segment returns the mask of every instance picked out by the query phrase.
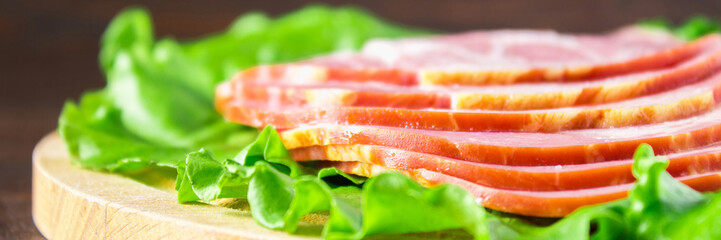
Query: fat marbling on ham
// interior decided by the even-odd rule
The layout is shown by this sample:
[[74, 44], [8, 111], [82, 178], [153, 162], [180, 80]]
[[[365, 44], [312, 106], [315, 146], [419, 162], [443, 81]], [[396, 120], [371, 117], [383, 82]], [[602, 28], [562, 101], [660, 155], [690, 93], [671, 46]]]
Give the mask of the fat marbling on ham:
[[401, 86], [380, 82], [372, 82], [334, 81], [322, 82], [298, 80], [295, 74], [273, 72], [278, 66], [262, 66], [242, 72], [231, 81], [220, 88], [219, 94], [226, 93], [241, 97], [235, 99], [267, 103], [270, 107], [311, 105], [318, 106], [348, 106], [414, 108], [501, 110], [522, 110], [545, 109], [585, 105], [594, 105], [615, 102], [654, 94], [672, 89], [684, 84], [691, 84], [702, 80], [718, 70], [721, 66], [721, 36], [712, 35], [681, 47], [701, 49], [694, 56], [670, 66], [650, 71], [644, 71], [590, 81], [567, 83], [519, 84], [495, 86]]
[[426, 38], [371, 41], [358, 53], [339, 53], [277, 68], [274, 71], [289, 71], [298, 78], [311, 78], [317, 81], [381, 81], [387, 83], [406, 85], [425, 84], [458, 84], [469, 85], [510, 84], [522, 82], [574, 81], [619, 75], [633, 72], [657, 69], [677, 63], [701, 51], [700, 46], [694, 45], [683, 47], [682, 43], [666, 33], [630, 27], [603, 35], [565, 35], [550, 31], [509, 30], [499, 31], [482, 31]]
[[[436, 155], [371, 145], [327, 145], [292, 149], [290, 154], [298, 161], [308, 161], [321, 160], [343, 162], [359, 162], [378, 165], [388, 168], [408, 171], [423, 169], [453, 176], [473, 183], [500, 189], [534, 191], [551, 191], [584, 189], [629, 183], [635, 180], [631, 172], [633, 159], [627, 159], [586, 164], [570, 165], [522, 166], [514, 166], [478, 163], [449, 158]], [[670, 160], [667, 170], [672, 176], [679, 177], [704, 173], [721, 171], [721, 145], [716, 145], [665, 155]]]
[[[563, 217], [584, 206], [598, 204], [620, 199], [626, 197], [632, 183], [612, 185], [597, 188], [565, 191], [531, 191], [499, 189], [474, 183], [452, 176], [424, 169], [402, 171], [417, 181], [430, 186], [441, 183], [450, 183], [459, 185], [467, 189], [476, 196], [479, 203], [488, 208], [517, 214], [544, 217]], [[721, 189], [721, 171], [678, 177], [679, 181], [698, 191], [713, 191]], [[345, 172], [362, 176], [373, 176], [390, 169], [377, 165], [358, 162], [327, 162], [321, 165], [328, 167], [335, 167]]]
[[665, 33], [631, 27], [600, 35], [569, 35], [546, 31], [509, 30], [473, 32], [424, 38], [370, 41], [358, 53], [339, 53], [290, 64], [257, 67], [239, 73], [233, 80], [218, 87], [216, 93], [216, 107], [228, 120], [257, 127], [272, 125], [279, 129], [282, 141], [296, 161], [316, 161], [352, 174], [372, 176], [384, 171], [402, 171], [426, 186], [447, 183], [457, 184], [471, 191], [485, 207], [517, 214], [550, 217], [563, 216], [582, 206], [624, 198], [634, 179], [631, 173], [632, 155], [639, 144], [646, 143], [670, 159], [668, 173], [700, 192], [721, 189], [721, 108], [717, 107], [721, 97], [721, 36], [713, 35], [686, 44]]
[[[248, 125], [256, 126], [273, 125], [278, 128], [285, 129], [300, 127], [310, 124], [344, 124], [401, 127], [420, 129], [450, 131], [503, 131], [526, 132], [554, 132], [576, 129], [624, 127], [658, 123], [696, 116], [713, 110], [721, 100], [721, 73], [716, 72], [711, 76], [704, 78], [698, 82], [653, 95], [612, 103], [588, 106], [581, 106], [543, 110], [505, 111], [491, 110], [458, 110], [441, 108], [419, 109], [397, 108], [393, 106], [361, 107], [343, 107], [309, 104], [301, 101], [291, 104], [292, 100], [278, 95], [267, 97], [262, 100], [253, 98], [254, 94], [244, 90], [240, 91], [233, 89], [233, 82], [220, 87], [217, 96], [218, 107], [228, 119]], [[277, 101], [288, 102], [284, 107]]]

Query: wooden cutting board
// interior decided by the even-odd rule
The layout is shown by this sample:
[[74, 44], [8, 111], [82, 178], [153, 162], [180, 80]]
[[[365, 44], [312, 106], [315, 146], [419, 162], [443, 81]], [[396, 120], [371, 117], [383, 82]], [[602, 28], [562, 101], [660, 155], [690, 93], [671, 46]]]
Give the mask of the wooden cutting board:
[[[319, 239], [324, 219], [323, 215], [308, 215], [299, 226], [298, 232], [293, 235], [263, 228], [255, 223], [245, 202], [238, 200], [230, 200], [213, 205], [200, 203], [188, 204], [179, 204], [176, 200], [176, 193], [172, 188], [174, 178], [151, 172], [143, 172], [130, 175], [121, 175], [90, 171], [71, 165], [69, 157], [62, 141], [56, 133], [50, 133], [37, 144], [33, 153], [33, 171], [32, 208], [34, 221], [41, 233], [49, 239], [299, 239]], [[462, 231], [444, 231], [432, 233], [374, 237], [392, 239], [461, 239], [471, 237]]]
[[247, 209], [235, 209], [206, 204], [179, 204], [176, 199], [176, 193], [171, 189], [146, 185], [127, 176], [85, 170], [72, 165], [61, 139], [56, 133], [51, 133], [42, 139], [37, 145], [33, 153], [33, 218], [37, 227], [44, 236], [50, 239], [242, 239], [318, 239], [322, 228], [322, 224], [303, 223], [298, 235], [290, 235], [280, 231], [268, 230], [256, 224]]

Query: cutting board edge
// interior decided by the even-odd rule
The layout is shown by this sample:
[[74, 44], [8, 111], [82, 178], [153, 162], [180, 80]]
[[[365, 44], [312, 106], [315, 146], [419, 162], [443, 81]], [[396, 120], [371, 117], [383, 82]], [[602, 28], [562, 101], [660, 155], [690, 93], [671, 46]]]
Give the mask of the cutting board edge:
[[[77, 188], [81, 185], [74, 186], [60, 179], [74, 174], [79, 175], [87, 174], [86, 178], [97, 177], [102, 175], [113, 181], [118, 180], [124, 183], [143, 185], [133, 187], [146, 188], [150, 191], [160, 191], [121, 176], [85, 170], [71, 165], [64, 146], [58, 134], [54, 131], [42, 138], [33, 150], [32, 159], [32, 211], [33, 221], [42, 235], [49, 239], [127, 239], [131, 238], [156, 239], [316, 239], [320, 236], [306, 236], [290, 235], [283, 232], [268, 230], [254, 224], [253, 229], [244, 232], [242, 228], [221, 227], [160, 215], [120, 203], [115, 203], [104, 198], [88, 194]], [[200, 206], [177, 204], [166, 206], [158, 206], [158, 208], [216, 208], [212, 211], [234, 211], [234, 210], [210, 205]], [[250, 216], [241, 216], [246, 225], [253, 220]], [[65, 169], [47, 169], [60, 166]], [[64, 156], [65, 159], [52, 159]], [[198, 215], [203, 216], [201, 211]], [[68, 170], [68, 172], [58, 172]]]

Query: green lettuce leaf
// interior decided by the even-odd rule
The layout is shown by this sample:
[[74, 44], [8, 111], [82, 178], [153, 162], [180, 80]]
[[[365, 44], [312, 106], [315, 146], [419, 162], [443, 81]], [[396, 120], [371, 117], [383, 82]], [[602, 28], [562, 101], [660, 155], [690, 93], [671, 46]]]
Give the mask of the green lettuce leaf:
[[126, 130], [121, 123], [119, 110], [108, 101], [106, 91], [99, 91], [84, 94], [78, 105], [68, 102], [64, 107], [60, 117], [58, 130], [60, 135], [65, 139], [66, 146], [70, 154], [75, 157], [74, 163], [81, 166], [97, 170], [126, 171], [137, 170], [146, 166], [152, 162], [161, 166], [175, 166], [175, 159], [182, 159], [188, 151], [187, 149], [163, 146], [159, 146], [136, 136]]
[[[190, 153], [184, 162], [178, 166], [177, 190], [179, 202], [202, 200], [206, 202], [226, 197], [235, 198], [247, 198], [254, 218], [260, 225], [273, 229], [281, 229], [294, 233], [301, 218], [309, 213], [321, 211], [329, 211], [331, 215], [323, 233], [326, 239], [359, 239], [365, 236], [434, 231], [448, 229], [463, 228], [470, 232], [484, 237], [488, 232], [483, 220], [487, 212], [475, 202], [475, 198], [462, 188], [450, 185], [445, 185], [429, 189], [423, 187], [403, 174], [393, 172], [385, 173], [371, 179], [363, 184], [362, 190], [354, 185], [346, 187], [332, 187], [322, 180], [331, 176], [348, 177], [349, 182], [356, 184], [363, 183], [360, 178], [354, 177], [333, 169], [318, 171], [315, 175], [301, 174], [300, 166], [290, 158], [277, 133], [272, 127], [266, 127], [261, 133], [259, 138], [241, 151], [235, 158], [222, 160], [217, 159], [206, 150]], [[244, 184], [248, 187], [237, 187]]]
[[[333, 169], [314, 172], [290, 169], [302, 169], [289, 156], [286, 148], [272, 147], [282, 142], [272, 127], [266, 127], [257, 140], [232, 159], [218, 160], [204, 150], [190, 154], [178, 170], [178, 195], [181, 202], [200, 200], [211, 201], [222, 197], [247, 198], [253, 215], [259, 225], [294, 233], [301, 218], [310, 213], [327, 211], [330, 215], [323, 231], [323, 239], [359, 239], [370, 236], [426, 232], [455, 229], [462, 229], [477, 239], [674, 239], [685, 236], [720, 237], [721, 231], [700, 231], [698, 227], [686, 223], [689, 219], [701, 222], [703, 226], [710, 227], [721, 219], [717, 216], [719, 200], [712, 195], [704, 195], [679, 182], [666, 172], [668, 160], [654, 155], [650, 145], [642, 144], [634, 156], [633, 174], [638, 180], [631, 189], [628, 198], [600, 205], [581, 208], [569, 216], [547, 226], [515, 216], [487, 210], [477, 204], [474, 197], [464, 189], [451, 185], [441, 185], [430, 188], [423, 187], [405, 175], [397, 172], [386, 172], [360, 183], [349, 178], [347, 186], [336, 186], [323, 180], [331, 175], [352, 177]], [[189, 166], [197, 166], [192, 171]]]
[[682, 40], [691, 41], [712, 33], [721, 33], [721, 21], [702, 15], [696, 15], [689, 18], [684, 22], [677, 26], [674, 26], [670, 21], [665, 18], [653, 18], [640, 21], [637, 25], [644, 27], [669, 31]]
[[[656, 157], [648, 144], [641, 144], [634, 155], [633, 174], [638, 179], [629, 192], [629, 198], [600, 205], [581, 208], [552, 225], [545, 227], [534, 226], [528, 223], [506, 219], [507, 227], [512, 231], [506, 231], [506, 236], [496, 236], [496, 239], [718, 239], [721, 235], [721, 231], [711, 231], [710, 225], [721, 223], [713, 214], [720, 211], [712, 205], [706, 204], [710, 201], [714, 203], [721, 201], [710, 195], [701, 194], [676, 180], [669, 174], [665, 170], [668, 165], [668, 159], [661, 157]], [[704, 221], [705, 226], [692, 224], [697, 221]]]
[[383, 22], [363, 11], [352, 8], [331, 8], [320, 6], [310, 6], [277, 19], [271, 19], [261, 13], [252, 13], [239, 17], [225, 32], [182, 44], [168, 37], [156, 42], [149, 14], [143, 8], [130, 8], [123, 11], [114, 19], [102, 37], [100, 52], [100, 66], [106, 76], [107, 86], [101, 90], [85, 94], [78, 103], [67, 101], [59, 119], [58, 130], [67, 145], [75, 164], [97, 170], [120, 171], [134, 171], [151, 164], [173, 167], [189, 152], [203, 148], [223, 158], [233, 156], [256, 137], [258, 130], [227, 122], [216, 111], [213, 104], [214, 89], [217, 84], [228, 79], [240, 70], [260, 64], [278, 63], [296, 60], [334, 51], [358, 49], [368, 39], [381, 37], [386, 38], [427, 34], [423, 31], [403, 28]]
[[698, 192], [679, 182], [666, 172], [665, 170], [668, 165], [668, 160], [661, 157], [654, 157], [652, 149], [649, 145], [644, 144], [640, 146], [636, 153], [633, 169], [634, 176], [638, 179], [636, 183], [629, 193], [629, 207], [626, 217], [631, 226], [636, 226], [635, 231], [636, 235], [655, 239], [663, 237], [665, 228], [677, 218], [687, 212], [694, 207], [701, 205], [708, 201], [708, 197]]

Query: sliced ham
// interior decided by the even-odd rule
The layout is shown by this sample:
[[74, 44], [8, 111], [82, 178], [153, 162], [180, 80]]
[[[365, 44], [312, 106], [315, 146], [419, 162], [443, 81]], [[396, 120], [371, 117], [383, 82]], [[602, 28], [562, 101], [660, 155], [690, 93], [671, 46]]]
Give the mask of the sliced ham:
[[485, 207], [517, 214], [548, 217], [563, 216], [582, 206], [601, 203], [625, 197], [635, 177], [631, 174], [632, 156], [641, 143], [650, 144], [658, 154], [671, 158], [668, 173], [695, 189], [705, 191], [721, 189], [721, 67], [721, 35], [709, 36], [691, 43], [683, 43], [664, 33], [628, 28], [604, 35], [564, 35], [547, 31], [489, 31], [423, 38], [372, 41], [358, 53], [340, 53], [291, 64], [257, 67], [242, 72], [232, 81], [217, 87], [216, 107], [228, 120], [257, 127], [273, 125], [280, 131], [281, 140], [296, 161], [320, 161], [322, 165], [334, 166], [348, 173], [369, 176], [392, 169], [404, 172], [423, 184], [455, 183], [471, 191]]
[[623, 127], [665, 122], [699, 115], [715, 108], [721, 100], [721, 73], [717, 73], [700, 82], [684, 86], [668, 92], [621, 102], [601, 105], [564, 108], [549, 110], [509, 111], [458, 110], [438, 109], [408, 109], [388, 107], [351, 107], [289, 106], [282, 107], [272, 101], [268, 102], [244, 99], [253, 94], [244, 92], [239, 93], [233, 88], [234, 84], [230, 83], [219, 87], [217, 101], [218, 110], [228, 119], [235, 122], [258, 127], [273, 125], [278, 128], [287, 129], [318, 123], [368, 125], [450, 131], [492, 131], [555, 132], [576, 129], [605, 128]]
[[[290, 65], [288, 70], [299, 76], [295, 68], [305, 69], [304, 73], [323, 81], [329, 80], [340, 81], [377, 81], [405, 85], [427, 84], [440, 85], [458, 84], [467, 85], [507, 84], [524, 82], [571, 81], [600, 78], [662, 68], [675, 64], [698, 53], [701, 49], [699, 45], [683, 45], [677, 40], [671, 37], [659, 37], [646, 31], [635, 29], [627, 29], [614, 34], [597, 36], [578, 35], [574, 36], [545, 31], [494, 31], [476, 32], [432, 38], [426, 38], [371, 42], [358, 54], [337, 54]], [[484, 42], [488, 42], [490, 50], [482, 46]]]
[[261, 73], [258, 71], [270, 71], [261, 67], [238, 74], [228, 86], [236, 97], [252, 101], [266, 102], [271, 105], [360, 106], [412, 108], [467, 109], [502, 110], [522, 110], [554, 108], [614, 102], [658, 93], [684, 85], [694, 83], [703, 79], [721, 68], [721, 36], [710, 36], [693, 44], [702, 45], [704, 50], [697, 55], [671, 67], [653, 71], [613, 77], [595, 81], [566, 83], [524, 84], [501, 86], [470, 87], [466, 86], [397, 86], [385, 83], [327, 82], [304, 79], [303, 74], [285, 74]]
[[[459, 178], [480, 185], [509, 190], [542, 191], [574, 190], [578, 189], [593, 188], [630, 183], [635, 180], [631, 172], [632, 159], [576, 165], [535, 166], [531, 167], [484, 164], [458, 160], [440, 156], [371, 145], [327, 145], [301, 148], [291, 150], [292, 157], [297, 161], [327, 160], [333, 161], [361, 162], [404, 171], [423, 169]], [[693, 175], [711, 172], [721, 172], [721, 145], [717, 145], [668, 155], [669, 163], [667, 170], [671, 175], [676, 177]]]
[[286, 147], [290, 149], [313, 146], [332, 145], [351, 145], [355, 144], [383, 146], [410, 151], [432, 154], [457, 159], [482, 163], [527, 166], [579, 164], [627, 159], [631, 158], [637, 146], [642, 143], [649, 143], [657, 153], [664, 155], [709, 145], [721, 140], [721, 109], [717, 109], [704, 115], [670, 122], [636, 127], [566, 131], [552, 134], [546, 133], [476, 132], [435, 131], [373, 126], [341, 125], [318, 125], [302, 127], [282, 131], [280, 135]]
[[[522, 84], [502, 86], [469, 87], [465, 86], [398, 86], [386, 83], [330, 82], [321, 82], [299, 79], [298, 73], [274, 73], [266, 67], [261, 67], [238, 74], [233, 81], [224, 87], [232, 91], [233, 95], [248, 101], [266, 102], [271, 106], [358, 106], [412, 108], [511, 110], [543, 109], [609, 103], [653, 94], [669, 90], [685, 84], [692, 84], [703, 79], [721, 68], [721, 36], [710, 36], [691, 44], [700, 45], [703, 50], [693, 57], [671, 67], [652, 71], [612, 77], [594, 81], [567, 83]], [[261, 73], [266, 70], [271, 73]]]
[[[488, 71], [555, 67], [596, 65], [626, 61], [656, 53], [682, 44], [678, 40], [663, 33], [634, 28], [626, 28], [604, 35], [580, 35], [560, 34], [554, 31], [520, 30], [477, 31], [433, 37], [400, 39], [396, 40], [373, 40], [366, 44], [361, 51], [361, 56], [382, 60], [383, 67], [414, 70], [475, 71]], [[320, 60], [311, 60], [312, 63]]]
[[[547, 217], [564, 217], [580, 207], [608, 202], [626, 197], [632, 184], [625, 184], [578, 190], [554, 191], [530, 191], [506, 190], [483, 186], [451, 176], [436, 172], [423, 169], [402, 171], [423, 185], [431, 186], [443, 183], [450, 183], [458, 185], [467, 189], [476, 197], [478, 202], [485, 207], [501, 211], [530, 216]], [[708, 173], [679, 177], [677, 179], [695, 190], [705, 192], [721, 189], [721, 174], [717, 171]], [[370, 177], [389, 170], [389, 169], [376, 165], [357, 162], [331, 162], [321, 164], [325, 167], [335, 167], [345, 172], [357, 175]]]

